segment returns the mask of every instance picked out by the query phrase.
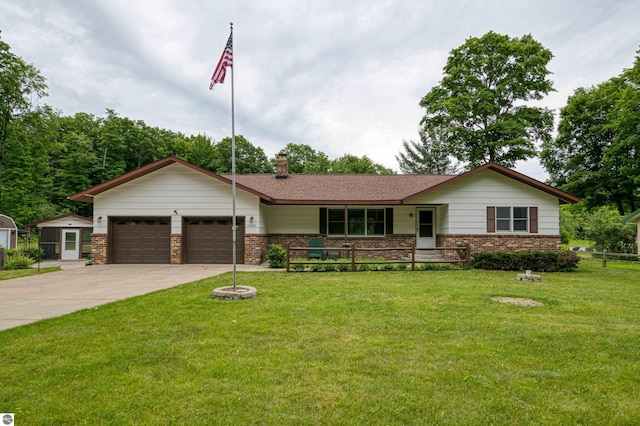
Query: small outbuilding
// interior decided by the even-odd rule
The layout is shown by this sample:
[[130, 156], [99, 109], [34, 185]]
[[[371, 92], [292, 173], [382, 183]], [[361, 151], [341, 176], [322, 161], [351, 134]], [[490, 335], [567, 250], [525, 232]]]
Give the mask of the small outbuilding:
[[88, 257], [91, 251], [91, 235], [93, 228], [93, 220], [88, 218], [74, 214], [63, 215], [26, 224], [25, 226], [30, 228], [37, 227], [39, 236], [39, 245], [43, 252], [43, 259], [74, 260], [80, 259]]
[[17, 243], [18, 229], [13, 219], [6, 215], [0, 213], [0, 247], [7, 249], [14, 249], [17, 247]]
[[622, 219], [623, 223], [636, 223], [637, 225], [637, 230], [636, 235], [637, 241], [638, 253], [640, 256], [640, 209], [639, 209], [635, 211], [626, 216]]

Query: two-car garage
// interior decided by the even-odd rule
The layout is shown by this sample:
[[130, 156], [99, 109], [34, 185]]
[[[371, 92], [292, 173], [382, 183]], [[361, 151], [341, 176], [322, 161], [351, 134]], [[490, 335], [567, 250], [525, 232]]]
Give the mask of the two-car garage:
[[[110, 250], [112, 262], [122, 264], [171, 264], [171, 217], [137, 217], [135, 218], [112, 218], [111, 223], [111, 235]], [[183, 218], [182, 223], [182, 236], [179, 255], [181, 262], [195, 264], [228, 264], [233, 262], [232, 253], [233, 230], [231, 217], [201, 217], [197, 218]], [[244, 263], [244, 218], [236, 218], [237, 263]]]

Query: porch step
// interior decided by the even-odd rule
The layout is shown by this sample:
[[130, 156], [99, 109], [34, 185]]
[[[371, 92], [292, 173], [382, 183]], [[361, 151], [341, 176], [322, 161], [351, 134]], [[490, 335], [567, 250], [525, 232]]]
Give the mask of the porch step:
[[[415, 257], [415, 261], [420, 262], [437, 262], [445, 260], [442, 253], [440, 250], [434, 250], [432, 251], [422, 251], [416, 252]], [[404, 259], [411, 262], [411, 257], [410, 255]]]

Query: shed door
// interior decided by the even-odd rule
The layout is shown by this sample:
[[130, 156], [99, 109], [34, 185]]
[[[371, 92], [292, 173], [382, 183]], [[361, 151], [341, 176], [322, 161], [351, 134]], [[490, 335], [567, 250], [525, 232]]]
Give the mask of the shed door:
[[10, 245], [10, 231], [7, 229], [0, 229], [0, 247], [7, 249], [11, 248]]
[[77, 229], [62, 229], [62, 235], [61, 258], [63, 260], [80, 259], [80, 231]]
[[170, 264], [170, 218], [123, 218], [112, 220], [112, 259], [114, 263], [127, 264]]
[[[208, 218], [189, 218], [185, 219], [185, 231], [186, 263], [197, 264], [229, 264], [233, 263], [232, 252], [232, 244], [233, 240], [232, 231], [232, 217], [210, 217]], [[237, 251], [237, 263], [244, 263], [244, 218], [236, 218], [238, 226], [236, 231]]]

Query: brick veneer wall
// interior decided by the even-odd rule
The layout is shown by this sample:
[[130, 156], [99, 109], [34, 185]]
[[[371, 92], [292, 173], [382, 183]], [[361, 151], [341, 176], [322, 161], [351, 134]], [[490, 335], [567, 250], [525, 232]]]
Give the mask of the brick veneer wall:
[[107, 264], [107, 234], [91, 234], [91, 260], [92, 264], [96, 265], [100, 265]]
[[[438, 247], [452, 247], [465, 246], [468, 242], [472, 254], [478, 252], [512, 252], [535, 251], [542, 251], [561, 252], [561, 240], [560, 235], [519, 235], [495, 234], [493, 235], [437, 235], [436, 243]], [[455, 255], [453, 252], [448, 254]]]
[[[321, 238], [324, 247], [334, 248], [342, 248], [343, 244], [348, 245], [354, 244], [356, 248], [356, 256], [360, 258], [384, 258], [390, 260], [399, 260], [407, 257], [409, 251], [401, 251], [397, 250], [389, 251], [358, 251], [357, 248], [374, 248], [405, 247], [410, 248], [415, 245], [416, 239], [414, 234], [396, 234], [383, 237], [361, 237], [331, 238], [317, 234], [270, 234], [270, 244], [278, 244], [286, 248], [287, 246], [296, 247], [309, 247], [310, 238]], [[302, 251], [291, 254], [295, 257], [305, 257], [306, 253]], [[346, 251], [350, 249], [347, 246], [341, 256], [346, 257], [350, 256]]]
[[183, 264], [182, 247], [182, 234], [170, 234], [170, 264]]
[[245, 234], [244, 239], [244, 264], [258, 265], [266, 261], [268, 248], [270, 241], [269, 235], [255, 234]]

